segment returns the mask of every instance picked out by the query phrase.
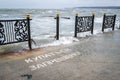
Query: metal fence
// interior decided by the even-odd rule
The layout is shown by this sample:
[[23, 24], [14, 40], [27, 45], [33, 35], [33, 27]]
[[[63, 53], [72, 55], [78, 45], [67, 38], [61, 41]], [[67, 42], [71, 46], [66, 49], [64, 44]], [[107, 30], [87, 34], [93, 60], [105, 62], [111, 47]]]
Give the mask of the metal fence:
[[116, 15], [108, 15], [104, 14], [103, 19], [102, 31], [104, 32], [104, 29], [108, 28], [112, 28], [113, 31], [114, 29], [116, 17]]
[[[0, 20], [0, 45], [3, 45], [15, 43], [28, 41], [28, 45], [30, 50], [32, 49], [31, 40], [30, 24], [30, 15], [28, 15], [27, 14], [26, 19], [22, 19], [8, 20]], [[78, 16], [78, 14], [76, 14], [75, 19], [75, 31], [74, 36], [77, 37], [77, 33], [89, 31], [91, 31], [91, 34], [93, 34], [94, 23], [94, 19], [95, 15], [94, 14], [91, 16]], [[114, 29], [116, 17], [116, 15], [108, 15], [104, 14], [103, 19], [102, 31], [104, 32], [104, 29], [108, 28], [112, 28], [113, 31]], [[59, 14], [57, 14], [55, 18], [56, 20], [56, 40], [59, 40]]]
[[78, 16], [78, 14], [76, 14], [75, 21], [75, 37], [77, 37], [77, 33], [89, 31], [91, 31], [91, 34], [93, 34], [94, 20], [94, 14], [91, 16]]
[[28, 15], [26, 19], [22, 19], [10, 20], [0, 20], [0, 45], [4, 45], [9, 44], [21, 42], [28, 41], [28, 43], [29, 49], [33, 49], [31, 47], [31, 41], [30, 26], [30, 21], [31, 19], [29, 17]]

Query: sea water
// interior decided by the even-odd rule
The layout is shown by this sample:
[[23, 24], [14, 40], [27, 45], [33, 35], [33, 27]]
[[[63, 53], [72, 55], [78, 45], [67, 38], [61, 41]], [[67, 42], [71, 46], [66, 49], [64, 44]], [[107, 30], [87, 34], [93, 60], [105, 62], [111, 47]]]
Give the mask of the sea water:
[[[32, 18], [30, 25], [31, 23], [31, 36], [33, 40], [34, 40], [36, 44], [33, 44], [33, 48], [52, 46], [62, 45], [71, 43], [76, 41], [80, 41], [76, 38], [74, 38], [75, 19], [75, 17], [76, 11], [79, 15], [80, 16], [89, 16], [93, 13], [95, 14], [94, 29], [94, 35], [98, 35], [96, 34], [101, 33], [102, 26], [103, 16], [104, 13], [113, 15], [115, 14], [117, 15], [115, 27], [119, 27], [120, 23], [120, 9], [106, 9], [88, 8], [70, 8], [68, 9], [0, 9], [0, 19], [18, 19], [25, 18], [26, 14], [29, 13], [30, 15], [31, 20]], [[60, 40], [55, 40], [56, 30], [56, 20], [53, 18], [57, 15], [55, 14], [58, 13], [60, 14]], [[79, 33], [79, 37], [85, 37], [91, 34], [89, 33], [91, 32], [87, 32], [85, 33]], [[17, 45], [21, 46], [25, 48], [27, 48], [27, 42], [26, 44], [22, 43], [24, 44], [14, 44], [15, 46]], [[61, 17], [67, 17], [71, 19], [65, 19]], [[5, 47], [0, 47], [1, 50], [5, 49], [3, 48]], [[19, 49], [18, 46], [17, 49]], [[8, 47], [7, 45], [7, 47], [6, 50]]]

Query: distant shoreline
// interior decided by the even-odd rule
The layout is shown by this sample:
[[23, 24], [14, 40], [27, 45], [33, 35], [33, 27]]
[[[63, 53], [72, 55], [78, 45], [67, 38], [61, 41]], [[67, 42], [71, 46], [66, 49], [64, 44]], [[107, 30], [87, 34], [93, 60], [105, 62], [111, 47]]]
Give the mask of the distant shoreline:
[[74, 7], [77, 8], [87, 8], [100, 9], [120, 9], [120, 6], [102, 6], [96, 7], [98, 6], [95, 6], [91, 7]]
[[4, 10], [2, 9], [45, 9], [47, 10], [52, 9], [56, 9], [54, 10], [59, 9], [79, 9], [83, 8], [86, 9], [91, 9], [89, 8], [94, 9], [120, 9], [120, 6], [89, 6], [81, 7], [83, 6], [79, 7], [72, 7], [66, 8], [68, 7], [64, 8], [0, 8], [0, 9]]

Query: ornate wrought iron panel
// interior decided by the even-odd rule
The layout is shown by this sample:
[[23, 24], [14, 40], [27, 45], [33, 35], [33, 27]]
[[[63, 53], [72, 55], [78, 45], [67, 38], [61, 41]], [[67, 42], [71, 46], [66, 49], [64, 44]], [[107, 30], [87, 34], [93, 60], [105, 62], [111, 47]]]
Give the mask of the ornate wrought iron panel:
[[115, 16], [105, 16], [104, 23], [103, 21], [104, 27], [105, 28], [112, 28], [114, 25], [115, 20], [114, 22], [115, 19]]
[[27, 33], [28, 30], [27, 25], [27, 21], [23, 21], [25, 20], [21, 21], [16, 21], [14, 25], [15, 26], [14, 30], [15, 28], [15, 39], [18, 41], [24, 41], [28, 40], [28, 31]]
[[113, 31], [114, 29], [115, 23], [116, 15], [107, 15], [109, 16], [105, 15], [104, 14], [103, 21], [102, 31], [104, 31], [105, 28], [112, 28]]
[[4, 25], [1, 23], [0, 24], [0, 44], [3, 44], [5, 41], [6, 40], [5, 37]]
[[21, 19], [17, 20], [0, 20], [0, 45], [8, 44], [20, 42], [28, 41], [28, 24], [27, 19]]
[[77, 20], [77, 33], [82, 32], [91, 31], [93, 27], [93, 25], [94, 17], [92, 16], [86, 16], [82, 17], [78, 17]]

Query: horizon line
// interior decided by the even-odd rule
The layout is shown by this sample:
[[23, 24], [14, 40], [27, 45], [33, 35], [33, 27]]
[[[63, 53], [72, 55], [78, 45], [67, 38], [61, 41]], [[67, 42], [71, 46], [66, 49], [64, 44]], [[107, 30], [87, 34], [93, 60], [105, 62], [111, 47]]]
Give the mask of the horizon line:
[[80, 6], [78, 7], [77, 5], [76, 7], [72, 7], [60, 8], [0, 8], [1, 9], [63, 9], [76, 8], [115, 8], [120, 9], [120, 6]]

